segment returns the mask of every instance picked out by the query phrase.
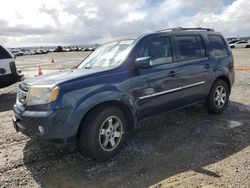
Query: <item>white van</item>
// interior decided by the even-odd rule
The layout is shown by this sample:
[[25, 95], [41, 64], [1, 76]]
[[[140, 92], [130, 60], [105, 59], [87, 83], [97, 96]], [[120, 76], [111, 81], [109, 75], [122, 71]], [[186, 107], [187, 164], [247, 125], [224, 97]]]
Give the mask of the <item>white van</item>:
[[0, 46], [0, 88], [6, 87], [15, 83], [22, 80], [23, 78], [23, 74], [22, 76], [21, 71], [17, 71], [14, 59], [10, 52], [4, 47], [1, 44]]

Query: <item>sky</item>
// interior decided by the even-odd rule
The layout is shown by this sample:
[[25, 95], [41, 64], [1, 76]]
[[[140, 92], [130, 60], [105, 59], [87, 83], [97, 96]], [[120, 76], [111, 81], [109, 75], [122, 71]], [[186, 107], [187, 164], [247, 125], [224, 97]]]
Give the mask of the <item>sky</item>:
[[250, 0], [144, 0], [48, 0], [2, 0], [0, 8], [0, 43], [8, 47], [33, 46], [55, 45], [86, 44], [103, 43], [115, 39], [135, 37], [145, 33], [151, 32], [167, 28], [178, 27], [209, 27], [221, 32], [227, 37], [242, 36], [250, 36]]

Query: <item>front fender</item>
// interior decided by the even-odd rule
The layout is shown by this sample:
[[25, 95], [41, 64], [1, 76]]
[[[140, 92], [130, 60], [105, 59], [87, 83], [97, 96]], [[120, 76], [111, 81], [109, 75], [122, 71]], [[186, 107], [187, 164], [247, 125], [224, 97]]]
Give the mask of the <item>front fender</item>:
[[[82, 120], [89, 111], [90, 110], [94, 107], [100, 104], [110, 102], [118, 102], [123, 104], [127, 106], [132, 114], [134, 115], [136, 114], [136, 110], [133, 105], [133, 101], [130, 95], [129, 94], [118, 90], [113, 87], [109, 87], [110, 90], [97, 91], [96, 90], [87, 94], [80, 98], [80, 100], [74, 104], [73, 102], [72, 104], [72, 108], [71, 112], [68, 117], [67, 120], [65, 128], [65, 134], [73, 136], [77, 134], [77, 132]], [[67, 96], [66, 96], [64, 97], [65, 99], [63, 100], [67, 100], [67, 98], [72, 98]], [[71, 101], [73, 100], [68, 100]]]

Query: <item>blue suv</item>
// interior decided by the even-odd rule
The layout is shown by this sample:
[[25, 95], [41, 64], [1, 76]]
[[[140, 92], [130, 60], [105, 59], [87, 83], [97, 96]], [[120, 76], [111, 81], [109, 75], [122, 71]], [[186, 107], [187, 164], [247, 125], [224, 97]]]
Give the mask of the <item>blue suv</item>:
[[77, 144], [98, 160], [105, 160], [116, 154], [125, 143], [128, 131], [136, 129], [137, 123], [141, 120], [160, 113], [185, 107], [199, 103], [204, 104], [209, 113], [218, 114], [223, 112], [228, 103], [232, 85], [234, 81], [234, 62], [231, 50], [222, 35], [212, 29], [202, 28], [174, 28], [143, 35], [135, 39], [128, 39], [108, 43], [100, 46], [75, 69], [57, 74], [43, 76], [24, 81], [18, 87], [16, 103], [13, 108], [15, 115], [12, 119], [15, 129], [32, 138], [48, 140], [54, 143]]

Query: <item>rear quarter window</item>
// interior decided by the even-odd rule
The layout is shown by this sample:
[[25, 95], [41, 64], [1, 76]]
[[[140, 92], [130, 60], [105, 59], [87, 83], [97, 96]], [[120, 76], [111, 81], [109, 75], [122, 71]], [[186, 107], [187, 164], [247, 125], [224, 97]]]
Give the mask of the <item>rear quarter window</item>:
[[212, 50], [213, 57], [214, 56], [228, 56], [228, 53], [226, 44], [224, 40], [221, 36], [217, 35], [209, 35], [208, 38], [210, 42]]
[[11, 58], [13, 57], [8, 53], [10, 52], [6, 51], [0, 44], [0, 59], [4, 59]]

